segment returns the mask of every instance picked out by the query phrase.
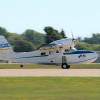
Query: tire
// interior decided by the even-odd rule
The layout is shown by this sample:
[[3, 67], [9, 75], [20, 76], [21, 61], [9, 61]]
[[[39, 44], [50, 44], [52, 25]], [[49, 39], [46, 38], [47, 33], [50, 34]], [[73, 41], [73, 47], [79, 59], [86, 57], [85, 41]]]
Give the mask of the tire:
[[69, 69], [70, 67], [70, 65], [68, 65], [65, 63], [62, 64], [62, 69]]
[[23, 67], [22, 63], [20, 66], [21, 67]]
[[68, 65], [68, 70], [70, 67], [70, 65]]

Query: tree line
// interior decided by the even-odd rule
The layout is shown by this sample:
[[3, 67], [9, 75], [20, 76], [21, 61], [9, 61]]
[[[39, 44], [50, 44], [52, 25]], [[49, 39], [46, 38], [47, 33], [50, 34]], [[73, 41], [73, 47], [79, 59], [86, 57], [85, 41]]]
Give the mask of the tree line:
[[45, 45], [51, 42], [52, 42], [53, 38], [55, 40], [63, 39], [61, 38], [66, 38], [65, 35], [64, 31], [63, 30], [60, 32], [59, 32], [53, 28], [51, 27], [45, 27], [44, 30], [46, 33], [46, 34], [41, 33], [31, 29], [27, 29], [26, 31], [21, 34], [14, 33], [8, 32], [5, 28], [1, 27], [0, 28], [0, 35], [4, 35], [7, 40], [11, 46], [14, 50], [16, 52], [24, 52], [22, 51], [26, 52], [33, 51], [40, 48], [42, 45]]
[[[63, 38], [67, 38], [63, 29], [60, 31], [62, 32], [60, 32], [52, 27], [46, 26], [48, 27], [44, 27], [44, 32], [47, 34], [41, 33], [31, 29], [27, 29], [26, 31], [21, 34], [14, 33], [8, 32], [5, 28], [1, 27], [0, 28], [0, 35], [4, 35], [7, 40], [11, 46], [14, 50], [16, 52], [24, 52], [22, 51], [26, 52], [33, 51], [40, 48], [42, 46], [50, 43], [56, 40], [63, 39]], [[99, 51], [100, 49], [100, 33], [93, 33], [91, 38], [85, 37], [82, 41], [81, 37], [77, 38], [79, 39], [79, 41], [76, 46], [77, 49], [82, 50], [92, 50]]]
[[77, 45], [77, 49], [82, 50], [89, 50], [96, 51], [100, 51], [100, 33], [93, 33], [91, 38], [85, 37], [82, 41], [80, 37], [79, 40], [80, 40]]

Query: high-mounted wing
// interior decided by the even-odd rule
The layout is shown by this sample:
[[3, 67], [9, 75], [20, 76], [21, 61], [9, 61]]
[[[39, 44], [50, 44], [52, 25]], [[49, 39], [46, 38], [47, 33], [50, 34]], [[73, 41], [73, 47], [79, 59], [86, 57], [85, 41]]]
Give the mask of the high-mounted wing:
[[74, 39], [68, 38], [64, 39], [63, 39], [55, 41], [49, 44], [44, 46], [39, 49], [41, 51], [48, 50], [52, 50], [65, 49], [69, 49], [70, 47], [74, 47], [78, 41], [79, 40], [72, 38]]
[[63, 44], [51, 43], [49, 44], [44, 46], [39, 49], [40, 51], [45, 50], [56, 49], [64, 47], [61, 45]]

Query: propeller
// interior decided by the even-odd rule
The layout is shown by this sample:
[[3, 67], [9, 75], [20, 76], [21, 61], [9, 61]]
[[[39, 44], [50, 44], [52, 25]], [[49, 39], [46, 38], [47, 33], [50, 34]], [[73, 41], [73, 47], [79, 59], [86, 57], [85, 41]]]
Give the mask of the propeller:
[[78, 41], [78, 39], [75, 39], [71, 30], [72, 36], [72, 40], [74, 43], [75, 46]]
[[72, 38], [73, 43], [74, 41], [75, 40], [72, 32], [71, 30]]
[[74, 37], [72, 31], [71, 29], [72, 39], [74, 39]]

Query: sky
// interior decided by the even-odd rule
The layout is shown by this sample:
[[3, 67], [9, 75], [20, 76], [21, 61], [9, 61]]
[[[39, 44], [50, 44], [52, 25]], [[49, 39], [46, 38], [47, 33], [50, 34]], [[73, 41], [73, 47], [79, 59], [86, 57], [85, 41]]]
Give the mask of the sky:
[[91, 37], [93, 33], [100, 33], [100, 0], [0, 0], [0, 27], [4, 27], [8, 32], [21, 34], [26, 31], [24, 30], [31, 29], [45, 34], [44, 30], [44, 27], [50, 26], [59, 31], [60, 33], [62, 29], [65, 31], [67, 37], [72, 37], [72, 33], [75, 38], [80, 37], [84, 38], [85, 37]]

